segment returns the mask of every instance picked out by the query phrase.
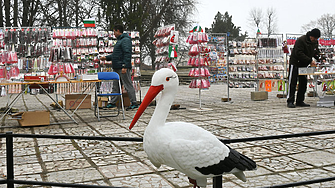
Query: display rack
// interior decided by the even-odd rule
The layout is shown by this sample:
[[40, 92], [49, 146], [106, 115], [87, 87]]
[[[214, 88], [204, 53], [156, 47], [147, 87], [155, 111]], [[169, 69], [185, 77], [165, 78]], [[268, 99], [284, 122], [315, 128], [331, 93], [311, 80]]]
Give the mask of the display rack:
[[283, 34], [272, 34], [269, 36], [266, 34], [259, 34], [257, 40], [257, 50], [256, 63], [257, 77], [256, 82], [257, 84], [256, 91], [266, 91], [270, 92], [275, 91], [280, 91], [285, 93], [285, 81], [284, 54], [282, 48], [283, 38]]
[[156, 46], [155, 55], [156, 57], [154, 62], [155, 66], [155, 70], [158, 70], [162, 68], [172, 67], [176, 72], [176, 66], [174, 61], [177, 57], [179, 34], [179, 32], [175, 30], [175, 24], [170, 24], [172, 25], [168, 25], [161, 27], [158, 28], [154, 35], [155, 39], [152, 43]]
[[210, 64], [210, 59], [209, 54], [211, 50], [208, 47], [206, 43], [209, 41], [208, 35], [201, 30], [197, 31], [199, 30], [192, 30], [186, 41], [189, 45], [190, 43], [190, 48], [188, 53], [190, 57], [188, 63], [188, 65], [192, 66], [192, 68], [189, 73], [189, 75], [193, 78], [189, 86], [191, 88], [198, 88], [199, 90], [199, 110], [203, 110], [202, 106], [201, 95], [201, 90], [203, 89], [207, 89], [210, 87], [210, 83], [208, 78], [210, 75], [210, 71], [209, 73], [208, 67]]
[[64, 75], [68, 77], [68, 79], [74, 79], [75, 75], [78, 80], [80, 75], [84, 75], [92, 73], [96, 73], [98, 68], [98, 50], [97, 46], [98, 42], [97, 38], [98, 34], [98, 30], [95, 28], [53, 28], [52, 33], [53, 40], [52, 44], [53, 44], [50, 55], [49, 61], [52, 62], [49, 69], [48, 74], [51, 75]]
[[226, 62], [229, 62], [229, 57], [227, 54], [229, 53], [228, 48], [228, 37], [227, 33], [209, 33], [208, 36], [209, 39], [207, 45], [210, 50], [209, 54], [210, 62], [209, 68], [211, 76], [209, 78], [210, 82], [213, 83], [218, 83], [222, 82], [227, 84], [227, 90], [226, 94], [227, 98], [222, 98], [225, 99], [222, 101], [226, 102], [230, 101], [229, 85], [230, 81], [230, 77], [228, 76], [230, 72], [229, 64]]
[[257, 75], [256, 74], [256, 48], [257, 46], [256, 39], [252, 38], [247, 38], [243, 41], [229, 41], [230, 54], [229, 67], [230, 65], [229, 72], [230, 72], [229, 76], [232, 82], [228, 84], [232, 88], [251, 88], [255, 87], [255, 83]]
[[[7, 28], [0, 28], [0, 82], [11, 80], [12, 81], [17, 81], [21, 79], [23, 80], [23, 73], [28, 74], [37, 74], [46, 75], [45, 71], [47, 70], [48, 64], [47, 58], [49, 55], [51, 39], [50, 34], [52, 28], [44, 27], [9, 27]], [[7, 89], [3, 86], [0, 88], [1, 92], [1, 96], [5, 96], [8, 94], [12, 94], [21, 92], [22, 90], [21, 86]]]

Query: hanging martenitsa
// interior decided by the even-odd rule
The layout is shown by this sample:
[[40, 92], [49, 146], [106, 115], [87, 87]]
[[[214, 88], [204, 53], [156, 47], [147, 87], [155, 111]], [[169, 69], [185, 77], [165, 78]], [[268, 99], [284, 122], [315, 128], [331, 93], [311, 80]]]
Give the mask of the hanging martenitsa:
[[179, 32], [175, 30], [175, 25], [173, 24], [169, 25], [158, 28], [156, 32], [154, 37], [156, 38], [153, 42], [153, 44], [157, 47], [155, 52], [156, 56], [156, 58], [154, 62], [156, 64], [155, 69], [158, 70], [161, 68], [167, 67], [172, 68], [175, 72], [176, 70], [176, 66], [174, 61], [178, 56], [178, 50]]
[[178, 48], [179, 32], [177, 31], [171, 31], [170, 37], [169, 52], [170, 63], [167, 65], [175, 71], [178, 69], [176, 69], [176, 65], [174, 61], [176, 58], [177, 60], [178, 54]]
[[210, 87], [210, 84], [208, 78], [210, 75], [209, 71], [207, 67], [209, 66], [209, 58], [208, 54], [210, 50], [207, 45], [208, 40], [208, 36], [207, 35], [200, 26], [196, 25], [193, 29], [189, 31], [191, 33], [190, 34], [187, 39], [186, 42], [190, 44], [190, 49], [188, 54], [192, 57], [189, 58], [188, 65], [194, 67], [190, 70], [189, 75], [190, 77], [194, 77], [189, 86], [191, 88], [193, 88], [206, 89]]

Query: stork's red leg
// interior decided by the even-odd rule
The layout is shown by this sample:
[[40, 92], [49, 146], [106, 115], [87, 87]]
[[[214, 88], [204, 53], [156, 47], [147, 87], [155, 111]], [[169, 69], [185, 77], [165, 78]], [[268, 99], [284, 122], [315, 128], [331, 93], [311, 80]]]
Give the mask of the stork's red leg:
[[189, 177], [188, 178], [190, 183], [194, 185], [193, 188], [198, 188], [196, 187], [200, 188], [201, 187], [197, 186], [197, 184], [196, 180]]

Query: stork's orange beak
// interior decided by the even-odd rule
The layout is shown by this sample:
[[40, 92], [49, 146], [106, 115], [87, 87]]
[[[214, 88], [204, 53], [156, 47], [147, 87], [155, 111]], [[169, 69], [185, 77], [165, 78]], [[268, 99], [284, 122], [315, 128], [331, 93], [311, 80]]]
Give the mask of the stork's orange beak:
[[133, 119], [129, 127], [129, 129], [132, 129], [135, 124], [143, 113], [144, 111], [152, 101], [158, 94], [158, 93], [164, 89], [163, 85], [158, 85], [160, 86], [150, 86], [150, 87], [142, 102]]

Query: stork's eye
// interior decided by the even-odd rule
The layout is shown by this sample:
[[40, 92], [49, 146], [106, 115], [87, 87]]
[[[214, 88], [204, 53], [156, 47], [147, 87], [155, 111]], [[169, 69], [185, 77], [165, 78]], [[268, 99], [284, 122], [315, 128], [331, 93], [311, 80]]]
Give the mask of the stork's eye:
[[166, 77], [166, 81], [169, 81], [170, 79], [170, 77]]

